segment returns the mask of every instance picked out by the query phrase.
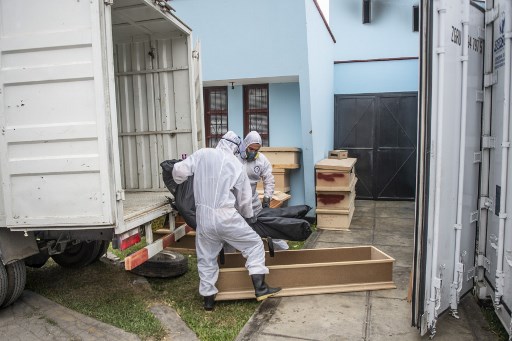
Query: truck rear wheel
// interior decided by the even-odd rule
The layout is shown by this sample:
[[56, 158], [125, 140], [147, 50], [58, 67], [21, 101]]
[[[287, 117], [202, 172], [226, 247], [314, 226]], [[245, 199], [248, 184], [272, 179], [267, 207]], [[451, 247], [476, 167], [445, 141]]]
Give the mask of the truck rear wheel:
[[8, 283], [6, 296], [2, 307], [6, 307], [16, 301], [22, 293], [25, 287], [26, 281], [26, 268], [25, 264], [23, 260], [19, 260], [5, 266], [7, 274]]
[[24, 259], [25, 265], [34, 268], [40, 268], [45, 265], [47, 261], [49, 258], [48, 252], [46, 251], [40, 251], [40, 253], [31, 256]]
[[58, 264], [63, 267], [72, 268], [80, 268], [86, 266], [95, 261], [100, 251], [102, 241], [84, 241], [65, 249], [67, 250], [63, 252], [52, 256], [53, 260]]
[[8, 282], [8, 278], [6, 269], [2, 263], [1, 261], [0, 263], [0, 306], [2, 305], [5, 299], [7, 294]]
[[99, 250], [98, 254], [93, 261], [94, 262], [98, 260], [107, 252], [110, 242], [111, 241], [102, 241], [100, 246], [100, 250]]

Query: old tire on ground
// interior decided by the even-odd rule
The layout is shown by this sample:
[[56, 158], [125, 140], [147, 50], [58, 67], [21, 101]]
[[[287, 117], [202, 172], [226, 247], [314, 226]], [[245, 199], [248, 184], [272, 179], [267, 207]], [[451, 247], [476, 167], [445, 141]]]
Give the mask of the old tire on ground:
[[19, 260], [5, 266], [7, 273], [8, 282], [7, 289], [7, 293], [2, 307], [8, 306], [17, 300], [22, 293], [25, 287], [26, 281], [26, 268], [25, 264], [23, 260]]
[[172, 277], [176, 277], [185, 274], [188, 270], [188, 258], [187, 258], [181, 254], [166, 250], [164, 250], [137, 267], [131, 270], [132, 273], [142, 276], [147, 277], [165, 278]]
[[25, 265], [34, 268], [40, 268], [45, 265], [49, 257], [48, 253], [45, 251], [40, 251], [40, 253], [31, 256], [24, 259], [24, 261]]
[[53, 260], [58, 264], [63, 267], [72, 268], [80, 268], [90, 264], [95, 260], [99, 252], [103, 241], [84, 241], [65, 249], [64, 253], [57, 254], [52, 256]]
[[7, 294], [8, 284], [8, 277], [6, 269], [0, 260], [0, 306], [2, 306], [2, 305], [5, 300]]

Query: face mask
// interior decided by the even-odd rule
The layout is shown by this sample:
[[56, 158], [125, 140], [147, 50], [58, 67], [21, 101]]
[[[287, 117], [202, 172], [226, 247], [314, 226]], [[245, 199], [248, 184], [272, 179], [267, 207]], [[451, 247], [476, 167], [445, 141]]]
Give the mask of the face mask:
[[248, 161], [252, 161], [255, 160], [258, 154], [258, 152], [256, 151], [246, 151], [247, 159]]

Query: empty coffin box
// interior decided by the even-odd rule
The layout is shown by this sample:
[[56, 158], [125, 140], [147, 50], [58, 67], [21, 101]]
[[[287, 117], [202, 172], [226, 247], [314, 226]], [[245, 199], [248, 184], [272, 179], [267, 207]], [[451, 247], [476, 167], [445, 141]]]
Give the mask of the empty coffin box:
[[[271, 286], [283, 288], [276, 296], [290, 296], [372, 290], [391, 289], [396, 288], [392, 278], [392, 274], [394, 259], [383, 252], [372, 246], [350, 247], [277, 251], [274, 257], [270, 257], [267, 251], [266, 256], [266, 265], [271, 272], [266, 276], [266, 282]], [[255, 297], [251, 280], [245, 267], [245, 260], [241, 254], [225, 254], [225, 264], [220, 264], [219, 278], [216, 285], [219, 291], [216, 296], [216, 300], [250, 299]]]
[[350, 191], [350, 189], [355, 177], [355, 164], [357, 160], [356, 158], [341, 159], [343, 160], [333, 159], [325, 159], [320, 161], [315, 165], [316, 171], [316, 191]]
[[355, 209], [355, 195], [351, 200], [349, 209], [347, 210], [316, 209], [317, 223], [317, 228], [321, 229], [334, 230], [348, 230], [350, 226], [351, 222]]
[[352, 182], [348, 191], [338, 191], [334, 192], [328, 191], [318, 191], [316, 194], [316, 209], [341, 210], [349, 210], [352, 203], [355, 199], [355, 186], [358, 178], [353, 178]]
[[272, 165], [273, 169], [295, 169], [300, 167], [300, 157], [301, 149], [294, 147], [261, 147], [260, 150], [267, 158]]
[[[290, 176], [289, 171], [290, 170], [286, 169], [273, 168], [272, 173], [274, 175], [275, 183], [275, 191], [285, 192], [289, 192], [290, 190]], [[260, 180], [257, 184], [257, 189], [259, 190], [263, 190], [263, 184]]]

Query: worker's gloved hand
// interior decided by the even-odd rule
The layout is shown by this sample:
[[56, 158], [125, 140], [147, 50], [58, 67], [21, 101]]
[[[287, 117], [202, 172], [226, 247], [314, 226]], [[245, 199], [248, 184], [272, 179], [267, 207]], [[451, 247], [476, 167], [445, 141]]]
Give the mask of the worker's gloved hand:
[[263, 199], [262, 206], [263, 208], [267, 208], [270, 207], [270, 197], [266, 196]]
[[257, 219], [256, 216], [254, 216], [250, 218], [246, 218], [246, 222], [249, 224], [253, 224], [256, 223]]

